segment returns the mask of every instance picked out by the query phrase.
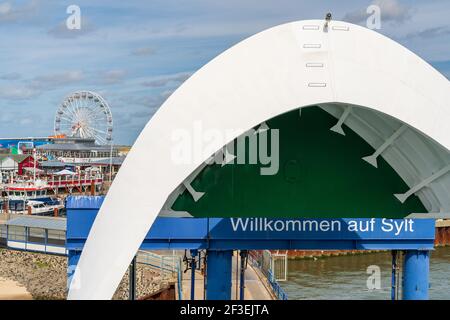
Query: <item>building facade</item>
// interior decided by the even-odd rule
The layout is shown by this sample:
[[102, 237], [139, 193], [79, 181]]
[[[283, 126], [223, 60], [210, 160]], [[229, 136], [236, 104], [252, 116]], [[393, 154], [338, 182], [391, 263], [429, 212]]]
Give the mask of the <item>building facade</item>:
[[58, 139], [53, 140], [53, 143], [39, 146], [36, 149], [37, 158], [43, 160], [57, 160], [66, 163], [89, 163], [98, 161], [107, 158], [118, 156], [118, 151], [116, 147], [109, 145], [100, 145], [96, 144], [94, 139], [66, 138]]

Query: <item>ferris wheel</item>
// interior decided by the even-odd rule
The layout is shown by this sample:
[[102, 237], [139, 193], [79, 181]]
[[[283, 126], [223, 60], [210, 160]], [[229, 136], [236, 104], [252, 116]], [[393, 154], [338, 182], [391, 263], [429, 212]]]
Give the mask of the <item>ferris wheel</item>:
[[85, 138], [95, 139], [96, 143], [101, 144], [109, 144], [112, 142], [113, 124], [113, 120], [111, 111], [106, 101], [98, 93], [87, 91], [78, 91], [66, 97], [58, 109], [56, 114], [54, 128], [55, 136], [64, 135], [68, 137]]

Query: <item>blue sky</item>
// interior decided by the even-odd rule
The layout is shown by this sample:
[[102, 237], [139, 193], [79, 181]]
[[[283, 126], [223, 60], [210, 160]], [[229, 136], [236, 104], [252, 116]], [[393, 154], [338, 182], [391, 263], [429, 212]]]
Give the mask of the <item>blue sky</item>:
[[[378, 31], [399, 42], [429, 62], [445, 75], [450, 78], [450, 1], [362, 0], [337, 1], [323, 0], [310, 1], [290, 0], [148, 0], [122, 1], [80, 0], [62, 1], [40, 0], [0, 1], [0, 137], [27, 136], [46, 136], [52, 134], [54, 115], [59, 104], [67, 94], [80, 89], [100, 92], [110, 104], [115, 122], [115, 143], [132, 144], [142, 128], [162, 103], [187, 77], [221, 52], [245, 38], [269, 27], [294, 20], [321, 18], [330, 10], [334, 18], [364, 25], [367, 17], [365, 11], [368, 5], [375, 3], [381, 7], [382, 28]], [[70, 31], [65, 27], [66, 9], [71, 3], [80, 6], [82, 17], [82, 30]]]

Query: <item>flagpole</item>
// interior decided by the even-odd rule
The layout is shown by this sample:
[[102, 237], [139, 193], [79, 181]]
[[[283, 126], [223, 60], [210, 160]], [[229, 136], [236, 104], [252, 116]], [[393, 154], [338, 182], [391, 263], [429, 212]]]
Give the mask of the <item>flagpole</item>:
[[33, 174], [33, 181], [35, 185], [36, 183], [36, 148], [33, 148], [33, 163], [34, 167]]

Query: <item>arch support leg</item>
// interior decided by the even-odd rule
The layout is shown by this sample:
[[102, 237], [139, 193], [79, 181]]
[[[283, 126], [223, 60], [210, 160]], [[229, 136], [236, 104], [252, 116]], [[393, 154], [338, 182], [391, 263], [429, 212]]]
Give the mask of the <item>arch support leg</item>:
[[232, 276], [232, 255], [233, 251], [229, 250], [208, 250], [207, 257], [207, 277], [206, 300], [231, 300]]
[[430, 255], [429, 251], [412, 250], [408, 250], [404, 256], [403, 271], [403, 296], [402, 294], [403, 300], [427, 300], [429, 297], [428, 293], [429, 287], [429, 261]]

